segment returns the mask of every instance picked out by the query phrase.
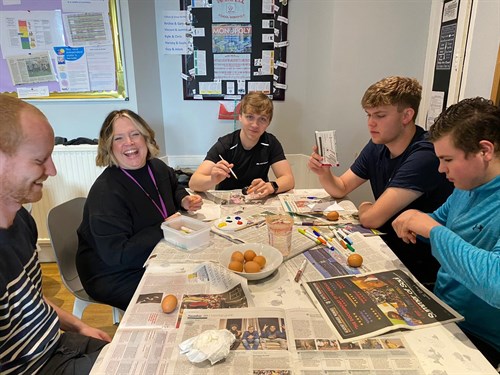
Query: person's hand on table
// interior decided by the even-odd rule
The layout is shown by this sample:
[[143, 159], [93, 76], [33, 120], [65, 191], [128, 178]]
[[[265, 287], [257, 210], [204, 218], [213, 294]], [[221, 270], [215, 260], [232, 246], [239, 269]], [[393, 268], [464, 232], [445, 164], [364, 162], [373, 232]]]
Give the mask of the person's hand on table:
[[416, 210], [407, 210], [401, 214], [393, 221], [392, 225], [397, 235], [406, 243], [416, 243], [416, 236], [419, 235], [426, 238], [429, 238], [431, 229], [441, 225], [427, 214]]
[[248, 188], [247, 190], [247, 194], [252, 194], [256, 195], [260, 198], [273, 194], [274, 190], [274, 189], [270, 182], [266, 182], [262, 179], [258, 178], [259, 179], [254, 179], [251, 184]]
[[313, 146], [313, 152], [309, 158], [308, 163], [308, 167], [311, 171], [319, 176], [323, 176], [329, 174], [330, 172], [330, 167], [322, 164], [323, 157], [321, 156], [317, 153], [318, 149], [318, 147], [317, 146]]
[[203, 201], [200, 195], [187, 195], [182, 199], [181, 204], [181, 205], [185, 210], [190, 211], [196, 211], [202, 208]]

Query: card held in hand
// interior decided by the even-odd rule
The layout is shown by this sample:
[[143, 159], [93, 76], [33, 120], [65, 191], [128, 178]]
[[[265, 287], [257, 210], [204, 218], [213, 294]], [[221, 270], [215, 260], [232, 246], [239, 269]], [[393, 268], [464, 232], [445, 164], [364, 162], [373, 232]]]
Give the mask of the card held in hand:
[[330, 130], [328, 131], [315, 131], [316, 144], [317, 146], [319, 155], [323, 157], [323, 165], [328, 166], [338, 166], [340, 165], [337, 158], [336, 143], [335, 130]]

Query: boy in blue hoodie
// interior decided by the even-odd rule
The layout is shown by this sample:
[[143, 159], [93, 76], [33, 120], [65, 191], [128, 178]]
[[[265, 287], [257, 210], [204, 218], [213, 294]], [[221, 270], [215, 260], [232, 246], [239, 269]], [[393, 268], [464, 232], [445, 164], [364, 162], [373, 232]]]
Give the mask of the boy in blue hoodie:
[[459, 325], [478, 348], [495, 367], [500, 363], [500, 263], [500, 109], [491, 102], [482, 98], [464, 99], [445, 110], [430, 129], [430, 140], [434, 143], [435, 151], [440, 161], [439, 169], [455, 185], [455, 190], [445, 203], [431, 215], [415, 210], [405, 211], [392, 223], [397, 235], [407, 242], [415, 243], [417, 235], [430, 239], [433, 255], [441, 265], [434, 290], [435, 294], [465, 317], [465, 321]]

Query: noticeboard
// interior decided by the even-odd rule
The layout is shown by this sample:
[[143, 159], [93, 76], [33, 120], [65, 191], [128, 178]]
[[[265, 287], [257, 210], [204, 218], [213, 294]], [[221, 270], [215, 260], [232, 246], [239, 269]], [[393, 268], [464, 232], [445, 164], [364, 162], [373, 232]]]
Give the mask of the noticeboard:
[[0, 2], [0, 92], [25, 99], [85, 99], [109, 99], [128, 100], [119, 28], [119, 17], [118, 0], [109, 0], [89, 2], [75, 2], [59, 0], [25, 0], [18, 2]]
[[181, 0], [181, 10], [188, 12], [187, 22], [190, 26], [193, 47], [182, 57], [183, 89], [184, 99], [216, 99], [238, 99], [250, 91], [262, 91], [274, 100], [285, 100], [287, 63], [286, 54], [288, 43], [287, 37], [289, 0], [211, 0]]

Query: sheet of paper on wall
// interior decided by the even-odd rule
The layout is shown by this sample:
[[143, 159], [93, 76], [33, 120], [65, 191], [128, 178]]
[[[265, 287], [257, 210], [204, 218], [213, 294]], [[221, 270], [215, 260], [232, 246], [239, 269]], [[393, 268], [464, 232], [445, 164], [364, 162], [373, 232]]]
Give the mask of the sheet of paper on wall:
[[218, 95], [222, 94], [222, 86], [221, 81], [216, 81], [212, 82], [199, 82], [199, 93], [203, 95]]
[[162, 46], [163, 54], [171, 54], [176, 55], [189, 54], [193, 54], [193, 40], [191, 30], [192, 27], [189, 21], [189, 11], [164, 11], [162, 19], [162, 38], [163, 44]]
[[444, 100], [444, 92], [440, 91], [432, 91], [431, 96], [429, 107], [426, 120], [426, 128], [430, 127], [443, 110]]
[[219, 53], [214, 55], [213, 54], [214, 62], [214, 79], [221, 80], [249, 80], [251, 76], [251, 54], [247, 53], [229, 54], [231, 53]]
[[40, 86], [36, 87], [21, 87], [17, 88], [17, 92], [18, 98], [22, 99], [27, 98], [35, 98], [48, 97], [49, 95], [49, 90], [48, 86]]
[[315, 131], [316, 147], [317, 145], [319, 155], [323, 157], [323, 162], [321, 163], [325, 166], [340, 166], [337, 158], [336, 143], [336, 137], [335, 130], [330, 130], [328, 131]]
[[43, 82], [55, 81], [56, 77], [50, 56], [48, 51], [43, 52], [33, 53], [27, 55], [23, 55], [11, 56], [6, 59], [12, 81], [14, 85], [25, 84], [29, 84]]
[[60, 47], [53, 47], [56, 54], [56, 64], [60, 87], [61, 92], [85, 92], [90, 91], [90, 85], [85, 47], [78, 47], [58, 46]]
[[192, 0], [191, 3], [192, 8], [208, 8], [212, 6], [210, 0]]
[[113, 50], [113, 45], [98, 45], [96, 46], [87, 46], [86, 49], [87, 60], [91, 91], [109, 91], [116, 90], [116, 79], [115, 62]]
[[212, 1], [212, 22], [215, 23], [231, 22], [232, 23], [250, 23], [250, 1]]
[[61, 0], [61, 3], [63, 12], [68, 13], [96, 12], [108, 12], [109, 6], [107, 0], [93, 0], [91, 1], [87, 0]]
[[212, 25], [212, 53], [252, 53], [252, 25], [240, 24], [218, 24], [216, 25]]
[[97, 12], [93, 12], [91, 13], [74, 13], [64, 14], [63, 17], [64, 25], [68, 39], [66, 45], [75, 46], [104, 45], [112, 45], [112, 38], [110, 22], [107, 13]]
[[59, 9], [54, 11], [4, 11], [0, 12], [0, 44], [4, 58], [11, 56], [20, 55], [30, 53], [46, 51], [57, 45], [65, 45], [63, 26], [61, 12]]
[[270, 82], [256, 81], [249, 81], [248, 84], [248, 92], [250, 92], [257, 91], [262, 92], [267, 95], [271, 95], [271, 91]]
[[261, 67], [259, 70], [261, 74], [259, 75], [273, 75], [274, 73], [274, 50], [263, 50], [262, 52]]
[[274, 12], [274, 0], [263, 0], [262, 3], [262, 13], [265, 14], [273, 14]]
[[194, 58], [194, 76], [206, 76], [207, 74], [206, 61], [206, 51], [204, 50], [195, 50], [193, 54]]

